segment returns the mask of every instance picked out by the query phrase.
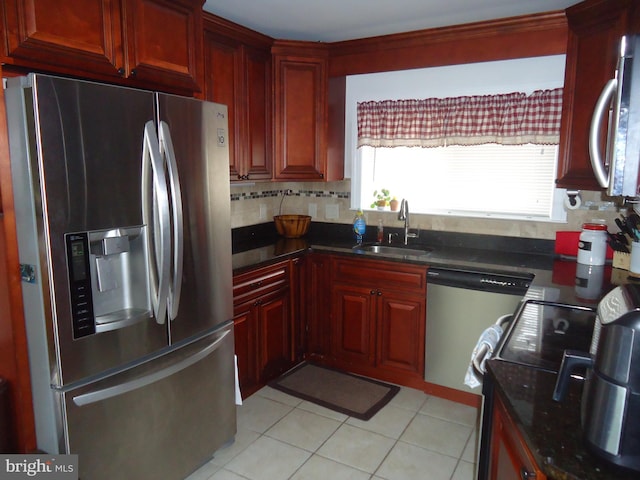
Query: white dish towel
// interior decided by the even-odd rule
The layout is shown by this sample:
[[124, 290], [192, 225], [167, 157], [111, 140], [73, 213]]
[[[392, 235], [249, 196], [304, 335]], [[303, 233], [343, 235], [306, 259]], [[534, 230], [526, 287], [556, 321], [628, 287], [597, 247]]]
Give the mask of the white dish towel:
[[485, 370], [485, 363], [487, 359], [491, 358], [494, 350], [503, 333], [503, 329], [497, 324], [493, 324], [482, 333], [477, 343], [472, 352], [470, 362], [465, 377], [464, 383], [471, 388], [475, 388], [482, 385], [482, 377], [479, 377], [473, 365], [475, 360], [483, 374]]
[[237, 361], [237, 355], [234, 355], [235, 377], [235, 401], [236, 405], [242, 405], [242, 398], [239, 386], [239, 379]]

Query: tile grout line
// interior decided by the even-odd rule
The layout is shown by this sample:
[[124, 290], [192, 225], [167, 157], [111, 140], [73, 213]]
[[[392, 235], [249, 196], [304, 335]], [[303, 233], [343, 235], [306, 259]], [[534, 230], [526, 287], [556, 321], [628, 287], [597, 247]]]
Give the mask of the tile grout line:
[[[322, 446], [326, 444], [338, 430], [342, 426], [348, 421], [351, 417], [347, 415], [345, 419], [341, 421], [337, 428], [314, 450], [306, 461], [288, 477], [288, 480], [294, 477], [297, 472], [301, 469], [316, 455], [321, 458], [327, 458], [317, 453], [322, 447]], [[326, 417], [322, 415], [307, 411], [298, 407], [303, 403], [301, 402], [293, 409], [298, 409], [306, 413], [312, 413], [318, 415], [322, 417], [331, 419], [330, 417]], [[349, 465], [345, 465], [351, 468], [356, 468]], [[326, 459], [339, 463], [332, 459]], [[339, 421], [334, 418], [333, 420]]]
[[[346, 415], [343, 420], [338, 420], [337, 418], [301, 408], [303, 400], [293, 405], [266, 395], [261, 395], [257, 392], [261, 398], [272, 401], [289, 408], [289, 411], [262, 432], [258, 432], [248, 429], [259, 436], [231, 458], [228, 462], [221, 466], [221, 469], [238, 474], [226, 468], [227, 464], [243, 452], [250, 446], [263, 437], [280, 442], [287, 445], [305, 450], [310, 453], [309, 457], [287, 478], [290, 480], [315, 456], [337, 463], [356, 470], [368, 475], [370, 479], [376, 476], [382, 465], [389, 456], [392, 450], [401, 442], [401, 438], [418, 415], [425, 415], [439, 420], [448, 421], [456, 425], [470, 426], [463, 423], [441, 418], [421, 411], [432, 397], [429, 395], [416, 409], [399, 406], [395, 406], [395, 408], [412, 412], [413, 414], [407, 424], [399, 434], [397, 438], [391, 437], [386, 437], [393, 440], [393, 444], [381, 459], [374, 471], [370, 473], [357, 467], [320, 455], [318, 452], [336, 433], [345, 424], [349, 426], [368, 433], [378, 433], [356, 425], [352, 425], [348, 423], [351, 418], [356, 418]], [[267, 432], [290, 415], [290, 414], [297, 410], [306, 414], [311, 414], [336, 421], [338, 425], [335, 430], [312, 451], [297, 446], [276, 438], [270, 437]], [[471, 431], [459, 456], [455, 457], [447, 456], [457, 459], [452, 474], [451, 479], [453, 479], [457, 470], [463, 459], [463, 456], [470, 442], [473, 441], [474, 427], [470, 425]], [[416, 446], [425, 450], [444, 455], [428, 448], [423, 447], [419, 445], [415, 445]], [[414, 445], [409, 442], [402, 442], [408, 445]], [[240, 475], [243, 479], [247, 477]], [[379, 435], [386, 436], [386, 435], [379, 433]]]

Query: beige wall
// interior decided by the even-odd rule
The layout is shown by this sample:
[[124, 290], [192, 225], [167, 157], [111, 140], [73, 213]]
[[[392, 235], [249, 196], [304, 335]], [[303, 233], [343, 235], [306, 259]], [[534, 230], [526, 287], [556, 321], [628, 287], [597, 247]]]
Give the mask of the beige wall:
[[[350, 181], [340, 182], [314, 182], [260, 183], [250, 186], [231, 188], [232, 201], [231, 206], [233, 228], [267, 222], [281, 210], [281, 214], [309, 214], [309, 206], [315, 206], [316, 212], [311, 221], [342, 223], [351, 223], [355, 214], [350, 208]], [[620, 213], [609, 210], [598, 210], [598, 205], [612, 199], [605, 198], [598, 192], [583, 191], [581, 194], [583, 205], [580, 209], [568, 212], [568, 223], [556, 223], [451, 217], [414, 214], [411, 218], [411, 226], [424, 229], [546, 239], [554, 239], [556, 230], [580, 230], [582, 223], [595, 219], [604, 219], [612, 232], [618, 231], [613, 219]], [[391, 227], [401, 227], [403, 223], [397, 220], [397, 214], [390, 212], [365, 212], [368, 225], [376, 225], [379, 219], [383, 219], [383, 225]], [[283, 198], [280, 192], [290, 188], [294, 194]], [[338, 219], [331, 218], [331, 210], [337, 210]], [[594, 204], [590, 209], [584, 206], [590, 203]]]

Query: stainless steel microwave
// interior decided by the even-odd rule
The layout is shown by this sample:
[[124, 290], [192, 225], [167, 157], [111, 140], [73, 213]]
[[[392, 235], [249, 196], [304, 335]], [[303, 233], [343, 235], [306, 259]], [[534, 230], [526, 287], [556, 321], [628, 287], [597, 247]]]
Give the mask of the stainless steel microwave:
[[[589, 149], [593, 170], [600, 185], [606, 189], [609, 196], [639, 197], [640, 146], [640, 35], [628, 35], [621, 38], [618, 64], [614, 77], [607, 82], [596, 104], [593, 115], [589, 138]], [[601, 132], [605, 121], [607, 122], [607, 137], [604, 156], [602, 154]]]

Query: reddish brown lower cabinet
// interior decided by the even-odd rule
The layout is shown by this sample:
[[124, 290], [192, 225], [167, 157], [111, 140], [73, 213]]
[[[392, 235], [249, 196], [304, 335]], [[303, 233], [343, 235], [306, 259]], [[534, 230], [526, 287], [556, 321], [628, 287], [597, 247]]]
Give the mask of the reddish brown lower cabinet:
[[300, 347], [304, 357], [321, 361], [329, 354], [329, 342], [330, 284], [331, 255], [313, 252], [304, 256], [303, 279], [300, 283], [302, 288], [299, 298], [305, 300], [300, 302], [299, 314], [302, 319], [300, 333]]
[[334, 286], [332, 290], [331, 347], [332, 357], [348, 367], [374, 366], [375, 358], [376, 309], [377, 301], [375, 291], [367, 287], [338, 284]]
[[290, 298], [288, 289], [280, 290], [260, 299], [258, 306], [259, 366], [260, 382], [266, 383], [291, 367], [294, 361], [292, 347], [292, 329], [290, 311]]
[[291, 367], [295, 361], [293, 342], [292, 305], [295, 301], [292, 296], [291, 281], [292, 263], [289, 260], [234, 276], [234, 313], [235, 349], [238, 360], [238, 372], [241, 391], [243, 397], [249, 396], [259, 388]]
[[248, 395], [257, 388], [259, 381], [256, 352], [257, 350], [257, 327], [256, 310], [253, 304], [253, 300], [248, 302], [234, 306], [234, 327], [235, 351], [237, 358], [239, 383], [243, 397]]
[[376, 363], [379, 368], [406, 371], [423, 377], [424, 369], [425, 319], [425, 294], [419, 295], [394, 293], [387, 295], [384, 291], [378, 300], [377, 310], [378, 322]]
[[493, 480], [524, 479], [546, 480], [546, 475], [541, 471], [513, 421], [509, 415], [499, 395], [496, 395], [493, 413], [491, 440], [490, 465], [489, 479]]
[[399, 383], [423, 382], [426, 311], [426, 267], [391, 262], [347, 259], [336, 257], [332, 264], [331, 310], [330, 315], [330, 359], [333, 364], [347, 370]]

